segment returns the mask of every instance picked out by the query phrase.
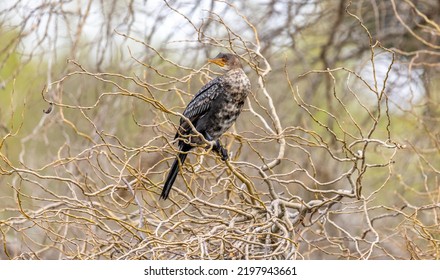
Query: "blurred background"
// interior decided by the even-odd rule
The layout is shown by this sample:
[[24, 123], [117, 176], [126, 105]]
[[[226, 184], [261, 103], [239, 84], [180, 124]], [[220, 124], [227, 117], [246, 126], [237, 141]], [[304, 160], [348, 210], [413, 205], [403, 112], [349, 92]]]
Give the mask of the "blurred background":
[[[440, 157], [439, 98], [440, 78], [440, 3], [435, 0], [312, 1], [294, 0], [225, 1], [221, 0], [185, 1], [153, 1], [5, 0], [0, 3], [0, 259], [438, 259], [440, 247]], [[235, 125], [221, 139], [230, 151], [230, 162], [224, 163], [216, 154], [201, 148], [191, 152], [176, 181], [168, 201], [158, 200], [167, 171], [175, 156], [176, 146], [173, 140], [180, 114], [200, 87], [222, 72], [206, 61], [220, 52], [231, 52], [239, 55], [252, 84], [252, 93]]]

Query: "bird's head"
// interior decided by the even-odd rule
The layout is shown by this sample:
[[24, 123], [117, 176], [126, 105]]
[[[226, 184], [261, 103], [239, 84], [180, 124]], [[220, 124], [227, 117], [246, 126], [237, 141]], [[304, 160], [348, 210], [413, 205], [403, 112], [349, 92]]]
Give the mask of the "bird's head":
[[211, 63], [213, 63], [219, 66], [224, 70], [228, 71], [232, 69], [241, 68], [242, 68], [242, 66], [238, 56], [234, 54], [226, 53], [219, 53], [215, 58], [207, 60]]

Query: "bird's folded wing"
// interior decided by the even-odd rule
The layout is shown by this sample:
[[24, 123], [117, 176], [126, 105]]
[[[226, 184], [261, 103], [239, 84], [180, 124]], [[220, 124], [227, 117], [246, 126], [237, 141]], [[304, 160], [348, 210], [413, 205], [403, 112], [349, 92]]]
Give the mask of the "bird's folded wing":
[[[211, 81], [202, 87], [199, 91], [189, 103], [183, 113], [183, 115], [189, 119], [194, 123], [197, 119], [204, 115], [210, 108], [212, 103], [218, 96], [221, 90], [221, 86], [220, 79], [216, 78]], [[185, 120], [181, 120], [181, 124], [182, 122]]]

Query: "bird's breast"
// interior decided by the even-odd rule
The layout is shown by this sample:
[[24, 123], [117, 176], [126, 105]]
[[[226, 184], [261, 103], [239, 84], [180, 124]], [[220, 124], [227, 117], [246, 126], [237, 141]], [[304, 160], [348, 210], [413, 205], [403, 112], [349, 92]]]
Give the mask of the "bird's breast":
[[250, 91], [250, 84], [249, 80], [242, 69], [235, 69], [230, 71], [222, 77], [219, 97], [213, 105], [209, 114], [206, 119], [206, 132], [213, 140], [217, 139], [232, 126], [240, 114], [247, 96]]
[[236, 100], [241, 100], [245, 99], [250, 90], [250, 82], [248, 78], [242, 69], [236, 69], [238, 70], [231, 71], [224, 76], [224, 80], [223, 85], [224, 86], [226, 95]]
[[244, 103], [244, 101], [237, 102], [232, 100], [225, 100], [224, 98], [217, 108], [211, 121], [207, 128], [208, 134], [214, 139], [218, 138], [231, 127], [238, 117], [242, 110]]

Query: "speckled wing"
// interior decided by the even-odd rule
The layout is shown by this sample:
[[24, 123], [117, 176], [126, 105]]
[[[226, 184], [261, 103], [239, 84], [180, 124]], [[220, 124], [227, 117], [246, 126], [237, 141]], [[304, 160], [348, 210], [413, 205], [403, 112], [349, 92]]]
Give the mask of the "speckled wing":
[[[183, 113], [183, 115], [192, 121], [193, 125], [196, 125], [198, 119], [208, 112], [210, 108], [212, 103], [218, 96], [222, 89], [221, 82], [221, 77], [217, 77], [206, 84], [200, 89], [194, 97], [189, 103]], [[186, 124], [183, 118], [180, 121], [180, 128], [178, 133], [175, 134], [177, 138], [179, 134], [186, 135], [190, 126]]]
[[189, 103], [183, 113], [183, 115], [192, 120], [201, 116], [207, 112], [212, 102], [218, 95], [220, 91], [220, 81], [219, 76], [206, 84], [200, 89], [194, 97]]

